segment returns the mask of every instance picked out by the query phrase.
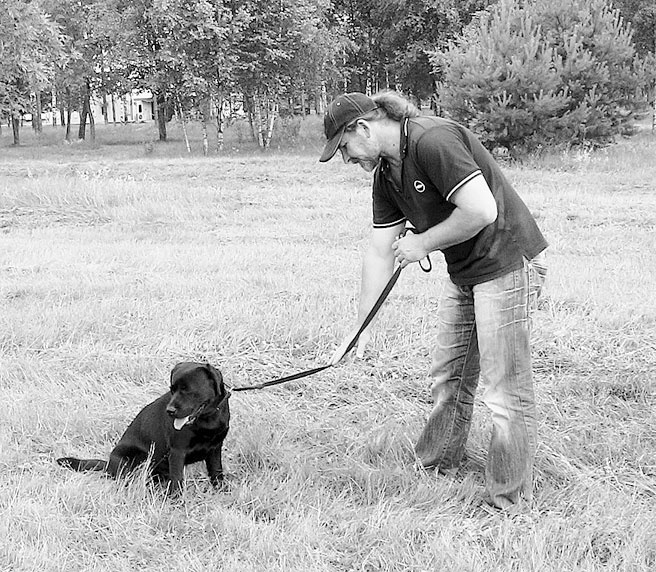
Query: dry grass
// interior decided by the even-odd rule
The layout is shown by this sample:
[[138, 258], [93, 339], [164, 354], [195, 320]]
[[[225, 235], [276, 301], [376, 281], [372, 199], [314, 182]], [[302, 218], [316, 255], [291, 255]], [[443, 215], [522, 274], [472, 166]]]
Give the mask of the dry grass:
[[488, 413], [478, 404], [469, 445], [470, 462], [453, 480], [414, 470], [412, 446], [430, 406], [426, 374], [443, 269], [436, 257], [432, 275], [407, 269], [384, 307], [370, 354], [308, 379], [261, 392], [236, 394], [231, 401], [233, 422], [224, 457], [230, 480], [224, 492], [212, 491], [201, 467], [190, 468], [185, 503], [171, 503], [142, 476], [125, 483], [60, 470], [52, 461], [62, 453], [105, 456], [139, 407], [166, 390], [168, 371], [178, 360], [207, 359], [221, 368], [231, 385], [263, 381], [323, 363], [352, 323], [359, 284], [359, 264], [370, 215], [369, 180], [354, 167], [316, 163], [321, 141], [305, 136], [301, 151], [264, 154], [232, 145], [219, 157], [184, 156], [180, 137], [147, 156], [143, 150], [144, 133], [138, 125], [123, 144], [118, 128], [100, 129], [96, 146], [27, 140], [24, 149], [9, 148], [5, 130], [0, 142], [0, 382], [3, 398], [0, 438], [0, 569], [16, 571], [103, 570], [358, 571], [646, 571], [656, 569], [656, 418], [654, 383], [656, 376], [655, 219], [656, 138], [646, 132], [602, 152], [556, 156], [506, 170], [537, 215], [551, 243], [548, 291], [535, 320], [535, 371], [541, 421], [534, 506], [518, 515], [497, 514], [483, 508], [481, 462], [489, 435]]

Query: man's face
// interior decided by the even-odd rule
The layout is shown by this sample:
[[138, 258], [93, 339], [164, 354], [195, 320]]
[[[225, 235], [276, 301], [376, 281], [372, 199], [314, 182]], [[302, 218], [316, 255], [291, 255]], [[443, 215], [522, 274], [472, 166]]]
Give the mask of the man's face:
[[380, 153], [377, 145], [367, 124], [359, 121], [356, 124], [346, 129], [341, 140], [339, 147], [344, 163], [358, 164], [367, 172], [373, 172], [379, 161]]

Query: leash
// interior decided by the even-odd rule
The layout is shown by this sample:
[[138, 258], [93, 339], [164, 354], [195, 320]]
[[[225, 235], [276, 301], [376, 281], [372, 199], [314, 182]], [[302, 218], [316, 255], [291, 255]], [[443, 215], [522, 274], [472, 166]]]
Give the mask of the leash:
[[[356, 333], [345, 350], [344, 356], [353, 349], [362, 333], [373, 319], [385, 301], [400, 275], [402, 268], [403, 267], [399, 266], [389, 280], [373, 306], [367, 315]], [[231, 392], [257, 390], [296, 380], [313, 375], [331, 367], [334, 364], [327, 364], [304, 371], [280, 378], [248, 386], [233, 387]]]
[[[373, 319], [387, 298], [392, 289], [396, 283], [403, 268], [399, 265], [390, 278], [373, 306], [367, 315], [354, 336], [348, 345], [343, 355], [344, 357], [354, 348], [363, 332]], [[337, 364], [327, 364], [284, 377], [248, 386], [233, 387], [231, 392], [258, 390], [310, 376], [329, 368]], [[419, 265], [424, 272], [430, 272], [432, 265], [429, 257], [427, 257], [427, 266], [422, 265], [420, 260]]]

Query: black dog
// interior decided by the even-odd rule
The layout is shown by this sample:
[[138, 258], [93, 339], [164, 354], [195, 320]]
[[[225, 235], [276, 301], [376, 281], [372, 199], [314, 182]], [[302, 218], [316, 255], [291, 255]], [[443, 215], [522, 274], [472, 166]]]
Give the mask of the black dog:
[[211, 365], [192, 362], [184, 362], [176, 365], [171, 372], [170, 392], [161, 396], [141, 410], [126, 430], [107, 461], [92, 459], [87, 460], [68, 457], [56, 459], [59, 465], [79, 471], [104, 471], [115, 478], [130, 471], [150, 458], [150, 467], [153, 477], [169, 484], [169, 492], [175, 495], [181, 492], [185, 465], [204, 460], [212, 485], [219, 485], [223, 478], [222, 457], [222, 446], [229, 429], [229, 393], [224, 386], [221, 373]]

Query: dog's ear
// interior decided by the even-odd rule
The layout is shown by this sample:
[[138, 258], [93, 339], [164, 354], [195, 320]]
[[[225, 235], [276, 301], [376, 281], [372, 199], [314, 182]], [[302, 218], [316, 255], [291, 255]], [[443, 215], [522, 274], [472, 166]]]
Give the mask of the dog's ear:
[[173, 385], [174, 381], [174, 379], [179, 370], [185, 365], [185, 362], [180, 362], [175, 365], [171, 371], [170, 380], [170, 385]]
[[223, 392], [223, 377], [220, 371], [209, 363], [206, 363], [204, 367], [208, 372], [211, 378], [214, 382], [216, 394], [220, 396]]

